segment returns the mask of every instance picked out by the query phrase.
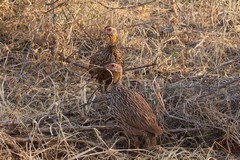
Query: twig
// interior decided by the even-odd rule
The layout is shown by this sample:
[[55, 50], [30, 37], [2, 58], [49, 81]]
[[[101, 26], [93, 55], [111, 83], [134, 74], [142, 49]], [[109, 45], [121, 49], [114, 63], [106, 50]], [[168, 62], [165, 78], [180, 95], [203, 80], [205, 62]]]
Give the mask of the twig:
[[[13, 140], [19, 143], [34, 142], [48, 142], [55, 143], [61, 141], [61, 138], [57, 136], [53, 137], [35, 137], [31, 138], [27, 137], [12, 137], [12, 139], [15, 139]], [[71, 138], [73, 139], [68, 139], [65, 141], [72, 143], [85, 144], [93, 146], [101, 146], [98, 144], [90, 141], [75, 139]]]
[[157, 65], [157, 61], [159, 57], [158, 55], [152, 64], [150, 64], [141, 66], [132, 68], [127, 68], [123, 70], [125, 71], [129, 71], [143, 68], [150, 67], [156, 65]]
[[[177, 117], [173, 115], [170, 115], [167, 111], [167, 115], [171, 118], [176, 119], [181, 121], [190, 122], [188, 123], [200, 124], [198, 122], [192, 120], [188, 120], [180, 117]], [[225, 134], [226, 131], [222, 128], [207, 124], [201, 124], [203, 126], [212, 128], [220, 130], [224, 132]]]
[[54, 1], [49, 3], [45, 3], [45, 5], [52, 5], [59, 1], [60, 0], [56, 0]]
[[[79, 63], [73, 62], [72, 64], [78, 67], [80, 67], [86, 70], [88, 70], [90, 68], [84, 65]], [[66, 62], [70, 62], [68, 59]]]
[[221, 65], [219, 68], [223, 68], [223, 67], [234, 63], [235, 62], [239, 62], [240, 60], [240, 56], [236, 57], [236, 58], [223, 63]]
[[[38, 118], [34, 119], [36, 120], [28, 118], [23, 118], [25, 119], [17, 119], [4, 121], [0, 121], [0, 127], [9, 126], [14, 126], [18, 125], [25, 124], [25, 125], [33, 122], [34, 121], [38, 121], [35, 119], [40, 119]], [[90, 104], [95, 103], [96, 103], [108, 100], [109, 99], [111, 99], [106, 95], [104, 96], [98, 97], [94, 100], [80, 105], [81, 108], [82, 107], [83, 107]], [[74, 110], [78, 107], [79, 107], [79, 106], [76, 107], [74, 107], [67, 111], [65, 111], [61, 114], [66, 115], [68, 115], [72, 113], [73, 112], [77, 112]]]
[[72, 61], [68, 58], [70, 58], [72, 54], [70, 55], [66, 58], [62, 55], [64, 54], [59, 54], [62, 61], [72, 64], [78, 67], [82, 68], [86, 70], [89, 70], [89, 67], [85, 65], [75, 62], [70, 62]]
[[84, 106], [89, 105], [93, 103], [96, 103], [109, 100], [111, 98], [106, 95], [102, 95], [104, 96], [98, 97], [96, 99], [83, 104], [82, 104], [79, 106], [74, 107], [67, 111], [63, 112], [64, 115], [67, 115], [72, 113], [73, 110], [75, 113], [75, 109], [79, 107], [86, 107]]
[[197, 131], [206, 129], [205, 130], [207, 129], [202, 127], [200, 128], [185, 128], [171, 129], [165, 131], [168, 133], [173, 133], [186, 132]]
[[137, 67], [129, 68], [124, 69], [124, 71], [126, 71], [137, 70], [138, 69], [150, 67], [156, 65], [156, 63], [152, 63], [152, 64], [145, 65]]
[[[101, 126], [84, 126], [70, 127], [72, 126], [66, 127], [62, 127], [62, 130], [65, 132], [76, 132], [91, 131], [95, 131], [96, 129], [100, 131], [104, 131], [108, 130], [113, 131], [113, 130], [118, 131], [123, 131], [123, 130], [120, 126], [116, 125], [105, 125]], [[169, 133], [184, 132], [190, 132], [195, 131], [206, 130], [207, 128], [207, 127], [211, 127], [216, 128], [223, 131], [225, 131], [221, 129], [221, 128], [213, 126], [207, 125], [203, 125], [206, 127], [195, 128], [183, 128], [171, 129], [165, 130], [165, 133]], [[5, 127], [5, 134], [16, 134], [17, 129], [13, 130], [11, 129], [7, 130]], [[46, 134], [50, 133], [50, 128], [40, 128], [39, 131]], [[31, 133], [32, 131], [32, 129], [25, 129], [19, 128], [19, 130], [21, 130], [25, 133]], [[22, 138], [17, 139], [17, 141], [25, 141], [26, 141], [26, 138], [23, 138], [23, 140], [20, 139]], [[61, 128], [55, 128], [51, 130], [58, 130]], [[44, 138], [45, 140], [49, 139], [49, 140], [54, 138]], [[79, 143], [85, 143], [84, 142], [84, 141], [82, 142], [81, 139]], [[182, 120], [187, 121], [187, 120], [180, 118]], [[38, 141], [40, 140], [36, 140], [34, 141]], [[58, 134], [57, 132], [56, 135]], [[177, 119], [179, 119], [178, 117]]]
[[[96, 129], [100, 131], [112, 130], [110, 131], [116, 130], [120, 131], [123, 129], [119, 126], [115, 125], [110, 125], [96, 126], [92, 125], [94, 126], [74, 126], [76, 127], [70, 126], [61, 126], [61, 129], [62, 130], [65, 132], [73, 132], [94, 131]], [[19, 128], [14, 128], [16, 129], [9, 128], [9, 129], [5, 127], [4, 130], [4, 132], [11, 135], [11, 134], [15, 135], [17, 131], [20, 132], [27, 134], [33, 133], [32, 132], [32, 128], [27, 129]], [[58, 132], [57, 131], [60, 130], [60, 128], [59, 127], [49, 128], [51, 127], [47, 128], [46, 127], [44, 128], [39, 128], [39, 132], [47, 134], [52, 134], [53, 131], [56, 131], [55, 133], [57, 136], [58, 134]]]
[[17, 81], [17, 82], [21, 82], [19, 81], [22, 80], [24, 72], [25, 69], [28, 62], [28, 60], [30, 53], [32, 50], [32, 45], [30, 41], [30, 45], [28, 42], [25, 47], [26, 49], [28, 47], [27, 55], [24, 57], [21, 69], [18, 80]]
[[108, 6], [97, 0], [95, 0], [97, 3], [101, 5], [107, 9], [113, 9], [111, 10], [118, 9], [123, 9], [134, 8], [142, 6], [153, 3], [154, 2], [156, 2], [156, 0], [154, 0], [147, 2], [143, 3], [139, 3], [138, 5], [125, 6], [119, 7], [112, 7]]
[[198, 97], [196, 98], [201, 99], [205, 97], [211, 95], [217, 91], [228, 86], [229, 85], [230, 85], [240, 80], [240, 77], [239, 77], [235, 79], [234, 79], [231, 81], [224, 84], [209, 92]]
[[33, 122], [33, 120], [29, 118], [25, 118], [21, 119], [16, 119], [12, 120], [0, 121], [0, 127], [9, 126], [14, 126], [22, 124], [28, 124]]
[[[131, 68], [127, 68], [123, 70], [125, 71], [129, 71], [138, 69], [150, 67], [156, 65], [155, 61], [154, 63], [141, 66]], [[90, 68], [85, 65], [78, 63], [74, 62], [70, 62], [70, 60], [64, 59], [62, 60], [69, 63], [70, 63], [78, 67], [82, 68], [86, 70], [90, 70], [88, 69]], [[99, 66], [94, 65], [95, 66], [99, 68], [104, 68]]]
[[[62, 6], [68, 2], [69, 1], [64, 1], [66, 2], [63, 2], [54, 7], [49, 10], [48, 10], [44, 13], [48, 13], [57, 8]], [[53, 2], [53, 4], [54, 4], [54, 3]]]

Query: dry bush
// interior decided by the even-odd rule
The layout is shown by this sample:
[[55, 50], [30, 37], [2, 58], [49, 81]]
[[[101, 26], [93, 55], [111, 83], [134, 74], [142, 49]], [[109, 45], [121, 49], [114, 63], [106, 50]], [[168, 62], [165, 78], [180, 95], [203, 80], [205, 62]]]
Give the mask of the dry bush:
[[[174, 159], [238, 159], [240, 147], [240, 116], [240, 62], [240, 2], [236, 0], [208, 0], [204, 1], [184, 0], [170, 2], [166, 0], [140, 1], [123, 0], [119, 1], [65, 0], [54, 1], [2, 0], [0, 4], [0, 57], [1, 64], [0, 85], [0, 127], [0, 157], [11, 159]], [[99, 34], [99, 30], [107, 25], [115, 26], [119, 31], [119, 46], [123, 51], [126, 62], [126, 69], [140, 66], [157, 62], [155, 66], [128, 71], [124, 72], [123, 83], [145, 96], [156, 112], [160, 124], [165, 128], [165, 132], [158, 140], [159, 145], [151, 149], [129, 149], [128, 138], [115, 123], [110, 111], [111, 106], [107, 100], [107, 95], [101, 95], [95, 91], [98, 85], [90, 77], [87, 70], [89, 56], [99, 51], [106, 43], [106, 39]]]

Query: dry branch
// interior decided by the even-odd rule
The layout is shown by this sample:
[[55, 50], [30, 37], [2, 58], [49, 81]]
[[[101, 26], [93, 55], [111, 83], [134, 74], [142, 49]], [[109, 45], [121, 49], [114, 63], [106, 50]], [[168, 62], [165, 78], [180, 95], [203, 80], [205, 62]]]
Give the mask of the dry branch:
[[127, 9], [134, 8], [142, 6], [156, 2], [158, 0], [153, 0], [148, 2], [142, 3], [135, 5], [128, 6], [118, 7], [112, 7], [108, 6], [97, 0], [96, 2], [98, 3], [107, 9], [115, 10], [116, 9]]
[[[54, 136], [56, 137], [52, 136], [54, 137], [31, 137], [33, 138], [25, 137], [11, 137], [13, 140], [19, 143], [25, 143], [29, 142], [33, 143], [31, 142], [44, 143], [42, 142], [46, 143], [48, 142], [49, 143], [54, 144], [58, 143], [61, 144], [62, 140], [59, 136]], [[84, 144], [92, 146], [101, 146], [101, 145], [90, 141], [84, 140], [75, 139], [71, 138], [67, 138], [69, 139], [65, 140], [69, 143], [80, 144]]]
[[[65, 1], [60, 3], [56, 6], [55, 6], [52, 8], [46, 11], [45, 13], [48, 13], [56, 9], [65, 5], [67, 5], [68, 1]], [[56, 1], [52, 3], [47, 3], [44, 5], [53, 5], [58, 1]]]
[[128, 68], [124, 69], [124, 71], [128, 71], [140, 69], [150, 67], [156, 65], [156, 63], [152, 63], [152, 64], [145, 65], [131, 68]]
[[226, 83], [222, 84], [222, 85], [217, 87], [216, 89], [209, 91], [209, 92], [198, 97], [198, 99], [201, 99], [205, 97], [209, 96], [213, 94], [219, 90], [225, 88], [230, 85], [236, 82], [240, 81], [240, 77], [239, 77], [237, 78], [236, 78]]
[[[112, 130], [110, 131], [115, 130], [123, 130], [118, 126], [113, 125], [109, 125], [107, 126], [82, 126], [72, 127], [68, 127], [62, 126], [61, 129], [62, 130], [65, 132], [72, 132], [93, 131], [95, 129], [100, 130], [98, 131]], [[50, 129], [51, 128], [44, 128], [44, 127], [39, 129], [39, 132], [43, 133], [47, 134], [45, 133], [50, 133]], [[27, 133], [31, 133], [32, 130], [23, 129], [23, 131]], [[53, 127], [51, 130], [55, 130], [56, 131], [60, 130], [59, 126], [57, 129], [57, 127]], [[10, 132], [5, 131], [8, 133]]]

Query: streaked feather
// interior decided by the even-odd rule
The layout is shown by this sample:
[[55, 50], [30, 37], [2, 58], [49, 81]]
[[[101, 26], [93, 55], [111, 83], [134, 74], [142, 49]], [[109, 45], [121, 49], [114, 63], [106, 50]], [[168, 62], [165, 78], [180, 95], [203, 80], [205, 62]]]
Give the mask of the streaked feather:
[[[141, 95], [136, 92], [129, 89], [120, 84], [113, 84], [111, 90], [111, 99], [113, 110], [122, 125], [123, 128], [128, 128], [127, 132], [131, 132], [128, 134], [136, 135], [140, 135], [144, 134], [144, 132], [152, 133], [153, 134], [158, 135], [162, 133], [162, 129], [159, 127], [152, 109], [146, 101]], [[127, 127], [125, 126], [128, 125]]]
[[110, 63], [116, 63], [122, 65], [123, 65], [123, 56], [121, 51], [116, 45], [114, 46], [108, 46], [107, 48], [100, 52], [92, 56], [90, 59], [89, 74], [90, 72], [91, 76], [96, 78], [101, 85], [104, 81], [106, 86], [107, 86], [111, 83], [111, 79], [109, 76], [109, 72], [104, 69], [100, 68], [98, 68], [94, 65], [100, 66], [104, 66]]

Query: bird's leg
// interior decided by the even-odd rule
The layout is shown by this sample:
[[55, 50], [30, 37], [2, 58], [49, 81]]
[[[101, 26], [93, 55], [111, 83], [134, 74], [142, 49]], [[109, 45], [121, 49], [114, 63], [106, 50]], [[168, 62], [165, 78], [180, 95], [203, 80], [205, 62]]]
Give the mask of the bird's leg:
[[140, 148], [140, 144], [139, 137], [135, 136], [131, 136], [132, 143], [131, 144], [131, 148], [138, 149]]
[[106, 84], [104, 87], [104, 91], [107, 92], [107, 90], [108, 86]]
[[99, 80], [98, 83], [100, 84], [99, 87], [101, 93], [104, 93], [105, 85], [105, 81]]
[[103, 93], [104, 93], [104, 84], [100, 84], [100, 92]]
[[146, 138], [146, 143], [147, 147], [153, 147], [157, 145], [156, 140], [156, 135], [152, 134], [153, 133], [148, 133], [147, 137]]

